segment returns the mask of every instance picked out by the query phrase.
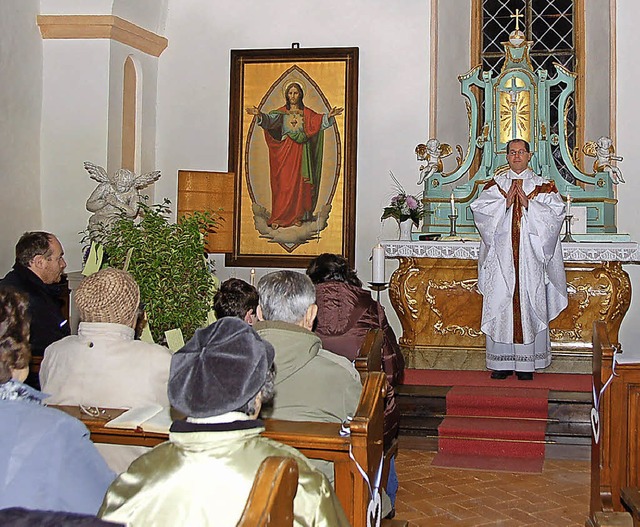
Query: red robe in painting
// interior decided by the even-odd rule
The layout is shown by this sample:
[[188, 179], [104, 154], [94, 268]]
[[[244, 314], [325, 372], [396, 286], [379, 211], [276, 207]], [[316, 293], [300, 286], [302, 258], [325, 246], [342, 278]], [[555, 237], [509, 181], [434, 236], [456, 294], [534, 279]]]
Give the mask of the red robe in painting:
[[323, 139], [323, 116], [306, 107], [301, 110], [290, 111], [285, 106], [261, 116], [260, 126], [264, 128], [264, 133], [269, 152], [270, 180], [272, 199], [271, 215], [268, 221], [269, 226], [287, 227], [303, 221], [310, 221], [316, 204], [318, 187], [322, 165]]

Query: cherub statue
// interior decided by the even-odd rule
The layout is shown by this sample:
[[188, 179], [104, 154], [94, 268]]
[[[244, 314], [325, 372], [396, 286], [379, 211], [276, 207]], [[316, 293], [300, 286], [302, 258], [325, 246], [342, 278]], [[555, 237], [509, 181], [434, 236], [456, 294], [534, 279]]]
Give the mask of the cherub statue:
[[592, 141], [587, 142], [583, 148], [583, 152], [590, 157], [595, 157], [593, 168], [595, 172], [607, 172], [612, 180], [613, 184], [625, 183], [622, 173], [618, 167], [612, 165], [610, 161], [622, 161], [623, 157], [614, 155], [615, 150], [613, 146], [613, 141], [608, 137], [602, 136], [596, 142]]
[[158, 180], [161, 174], [160, 170], [136, 176], [133, 172], [125, 168], [120, 169], [110, 178], [104, 168], [85, 161], [84, 167], [89, 173], [91, 178], [99, 183], [86, 202], [86, 209], [93, 213], [88, 222], [89, 237], [96, 242], [107, 232], [112, 224], [123, 215], [132, 219], [137, 217], [141, 196], [139, 191]]
[[436, 138], [430, 138], [426, 144], [419, 144], [416, 148], [415, 152], [419, 161], [427, 161], [427, 164], [420, 167], [420, 177], [418, 183], [419, 186], [432, 175], [437, 172], [442, 172], [443, 168], [442, 159], [450, 155], [453, 151], [450, 145], [446, 144], [441, 144]]

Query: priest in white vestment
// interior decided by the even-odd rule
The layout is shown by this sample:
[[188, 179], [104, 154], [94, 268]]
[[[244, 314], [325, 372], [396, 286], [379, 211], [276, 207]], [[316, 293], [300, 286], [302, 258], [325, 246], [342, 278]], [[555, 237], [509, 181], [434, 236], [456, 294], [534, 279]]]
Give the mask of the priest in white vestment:
[[554, 183], [534, 174], [528, 165], [532, 155], [527, 141], [516, 139], [507, 143], [507, 159], [510, 169], [494, 177], [471, 206], [475, 222], [481, 237], [478, 273], [478, 287], [483, 297], [483, 304], [481, 328], [486, 337], [486, 361], [488, 369], [493, 370], [491, 378], [504, 379], [516, 371], [519, 380], [532, 380], [534, 370], [548, 367], [552, 359], [548, 324], [567, 306], [567, 287], [559, 235], [565, 216], [565, 207]]

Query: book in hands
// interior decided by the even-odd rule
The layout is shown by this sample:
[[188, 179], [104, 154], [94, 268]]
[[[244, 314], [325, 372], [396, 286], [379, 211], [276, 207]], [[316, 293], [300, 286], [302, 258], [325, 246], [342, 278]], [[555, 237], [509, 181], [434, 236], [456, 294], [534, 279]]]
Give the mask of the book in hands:
[[135, 429], [140, 428], [144, 431], [148, 432], [163, 433], [168, 433], [172, 422], [170, 411], [170, 407], [163, 407], [159, 405], [148, 405], [150, 406], [138, 407], [130, 409], [105, 424], [105, 428]]

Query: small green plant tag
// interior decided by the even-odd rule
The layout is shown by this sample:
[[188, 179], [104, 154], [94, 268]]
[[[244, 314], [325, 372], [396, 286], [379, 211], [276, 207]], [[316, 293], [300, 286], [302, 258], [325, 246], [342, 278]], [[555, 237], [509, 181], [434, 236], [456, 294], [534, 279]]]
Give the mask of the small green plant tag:
[[98, 271], [102, 264], [103, 254], [104, 250], [102, 245], [92, 241], [88, 256], [81, 274], [86, 277], [91, 275]]
[[180, 328], [172, 329], [171, 330], [165, 331], [165, 335], [167, 343], [167, 347], [174, 353], [184, 346], [184, 340], [182, 332]]

